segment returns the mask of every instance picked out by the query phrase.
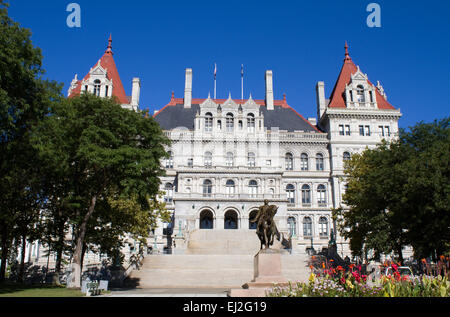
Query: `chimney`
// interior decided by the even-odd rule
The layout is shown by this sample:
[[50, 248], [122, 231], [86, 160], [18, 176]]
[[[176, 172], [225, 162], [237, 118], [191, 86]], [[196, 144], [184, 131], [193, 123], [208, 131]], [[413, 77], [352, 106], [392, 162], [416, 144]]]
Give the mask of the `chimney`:
[[271, 70], [269, 70], [267, 71], [266, 72], [265, 78], [266, 82], [266, 102], [267, 110], [274, 110], [274, 104], [273, 85], [273, 75]]
[[323, 81], [319, 81], [316, 86], [317, 102], [317, 111], [319, 122], [320, 120], [320, 119], [324, 113], [326, 108], [325, 93], [324, 87], [325, 85]]
[[186, 79], [185, 84], [184, 103], [184, 108], [191, 108], [192, 98], [192, 70], [193, 69], [190, 68], [186, 69]]
[[131, 105], [132, 106], [134, 110], [137, 110], [139, 108], [140, 92], [141, 85], [140, 80], [139, 78], [133, 78], [132, 84], [132, 88]]

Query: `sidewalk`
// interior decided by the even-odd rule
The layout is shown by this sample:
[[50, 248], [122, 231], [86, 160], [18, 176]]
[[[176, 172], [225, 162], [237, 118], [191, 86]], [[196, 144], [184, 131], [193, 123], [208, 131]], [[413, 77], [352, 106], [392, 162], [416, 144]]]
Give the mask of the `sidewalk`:
[[102, 297], [227, 297], [227, 293], [230, 289], [196, 289], [192, 288], [178, 289], [169, 289], [138, 289], [122, 290], [124, 289], [116, 290], [111, 290], [110, 294], [103, 295]]

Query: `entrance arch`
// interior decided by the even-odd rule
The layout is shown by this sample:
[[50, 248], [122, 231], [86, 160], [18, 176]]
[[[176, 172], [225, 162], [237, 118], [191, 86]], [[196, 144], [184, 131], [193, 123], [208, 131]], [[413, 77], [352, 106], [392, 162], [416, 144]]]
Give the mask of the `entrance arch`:
[[258, 210], [254, 210], [250, 212], [249, 217], [249, 229], [252, 230], [256, 230], [257, 228], [257, 222], [253, 222], [252, 224], [251, 220], [252, 221], [256, 218]]
[[206, 209], [207, 210], [203, 210], [200, 214], [200, 229], [213, 229], [214, 225], [214, 217], [212, 212], [211, 211]]
[[238, 229], [238, 214], [233, 210], [229, 210], [225, 213], [224, 220], [224, 229]]

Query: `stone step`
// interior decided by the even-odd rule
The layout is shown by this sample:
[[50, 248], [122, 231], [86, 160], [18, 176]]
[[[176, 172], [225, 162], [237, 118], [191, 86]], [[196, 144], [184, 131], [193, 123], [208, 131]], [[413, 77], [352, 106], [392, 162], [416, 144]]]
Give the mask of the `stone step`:
[[[201, 288], [205, 287], [210, 288], [238, 288], [253, 279], [254, 270], [253, 265], [253, 256], [249, 255], [215, 255], [186, 254], [184, 255], [157, 255], [147, 256], [140, 270], [133, 271], [130, 278], [138, 280], [138, 285], [142, 288]], [[303, 255], [294, 255], [284, 254], [281, 256], [283, 276], [292, 281], [306, 281], [309, 276], [309, 269], [307, 266], [307, 258]]]

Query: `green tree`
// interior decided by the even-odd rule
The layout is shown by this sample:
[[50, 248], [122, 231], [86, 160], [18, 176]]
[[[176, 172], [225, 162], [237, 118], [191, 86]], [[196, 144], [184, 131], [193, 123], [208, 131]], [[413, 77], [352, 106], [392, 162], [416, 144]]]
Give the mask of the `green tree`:
[[[149, 197], [153, 197], [158, 193], [160, 183], [159, 176], [165, 175], [159, 160], [167, 155], [163, 146], [170, 143], [156, 122], [151, 118], [145, 118], [143, 113], [130, 111], [122, 108], [115, 100], [101, 98], [88, 94], [84, 94], [78, 97], [68, 99], [52, 108], [52, 115], [47, 117], [36, 132], [35, 137], [36, 146], [40, 152], [40, 158], [49, 166], [58, 171], [56, 175], [66, 175], [63, 179], [67, 180], [70, 189], [65, 197], [70, 199], [69, 223], [74, 230], [75, 242], [72, 261], [72, 276], [68, 283], [68, 287], [80, 287], [81, 269], [83, 253], [90, 241], [88, 235], [92, 226], [98, 226], [101, 231], [107, 221], [93, 224], [92, 220], [100, 218], [105, 209], [114, 212], [114, 208], [105, 207], [111, 197], [119, 197], [123, 199], [134, 199], [140, 205], [142, 210], [150, 210]], [[123, 218], [124, 226], [128, 219]]]
[[450, 239], [450, 200], [449, 163], [450, 151], [449, 118], [431, 123], [419, 123], [408, 131], [401, 131], [399, 140], [388, 144], [384, 142], [375, 149], [365, 151], [361, 154], [355, 154], [346, 166], [346, 180], [349, 184], [342, 200], [350, 209], [340, 208], [335, 211], [335, 217], [340, 220], [340, 232], [350, 240], [350, 246], [354, 255], [360, 255], [365, 251], [374, 251], [375, 258], [381, 254], [394, 252], [402, 260], [402, 246], [412, 245], [416, 258], [432, 256], [433, 258], [450, 251], [448, 243]]
[[[35, 177], [38, 166], [37, 162], [32, 160], [36, 156], [30, 141], [30, 131], [48, 112], [49, 106], [60, 97], [60, 85], [42, 79], [44, 72], [41, 65], [42, 57], [40, 49], [33, 46], [30, 38], [31, 34], [29, 30], [24, 28], [9, 18], [6, 3], [0, 0], [0, 207], [0, 242], [1, 254], [0, 281], [5, 280], [6, 262], [10, 248], [14, 239], [23, 239], [23, 233], [32, 227], [36, 217], [31, 215], [35, 210], [34, 200], [39, 198], [39, 190]], [[22, 226], [22, 230], [17, 229], [18, 224]], [[23, 217], [26, 212], [29, 217]], [[32, 208], [26, 210], [22, 208]], [[23, 232], [18, 235], [19, 231]]]

